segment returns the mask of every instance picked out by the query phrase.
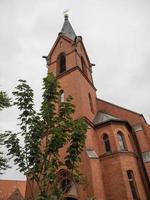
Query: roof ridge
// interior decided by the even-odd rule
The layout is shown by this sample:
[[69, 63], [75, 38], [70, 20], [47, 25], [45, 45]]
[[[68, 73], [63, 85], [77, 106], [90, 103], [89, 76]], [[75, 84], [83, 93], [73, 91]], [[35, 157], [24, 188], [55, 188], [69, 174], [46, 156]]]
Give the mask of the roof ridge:
[[125, 110], [133, 113], [137, 115], [144, 116], [142, 114], [131, 110], [127, 108], [125, 108], [123, 107], [110, 102], [99, 98], [97, 98], [97, 100], [102, 101], [114, 106]]

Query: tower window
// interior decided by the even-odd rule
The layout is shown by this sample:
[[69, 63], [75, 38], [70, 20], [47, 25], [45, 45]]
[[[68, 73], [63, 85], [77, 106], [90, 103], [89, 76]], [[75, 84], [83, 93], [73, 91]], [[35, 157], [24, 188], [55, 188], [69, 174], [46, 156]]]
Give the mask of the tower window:
[[106, 134], [104, 134], [103, 139], [105, 150], [105, 152], [111, 152], [111, 149], [108, 135]]
[[59, 74], [64, 72], [65, 70], [66, 72], [66, 57], [64, 53], [61, 53], [58, 58], [58, 72]]
[[135, 200], [139, 200], [139, 197], [137, 188], [135, 180], [134, 175], [132, 170], [128, 170], [127, 173], [128, 178], [128, 182], [129, 182], [132, 195], [132, 199]]
[[82, 68], [83, 73], [87, 76], [87, 68], [84, 60], [82, 56], [81, 58], [81, 62]]
[[125, 144], [124, 137], [121, 131], [120, 130], [117, 134], [117, 138], [119, 143], [120, 150], [122, 151], [126, 150], [126, 145]]
[[92, 98], [90, 93], [88, 93], [89, 101], [91, 112], [94, 113], [93, 102], [92, 103]]

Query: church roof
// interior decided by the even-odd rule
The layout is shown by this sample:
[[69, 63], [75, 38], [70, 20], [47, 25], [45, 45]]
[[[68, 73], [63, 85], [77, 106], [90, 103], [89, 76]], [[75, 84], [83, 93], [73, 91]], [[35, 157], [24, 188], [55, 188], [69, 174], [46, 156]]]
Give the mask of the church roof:
[[[22, 199], [23, 198], [25, 197], [26, 183], [26, 181], [16, 180], [0, 180], [0, 198], [4, 199], [2, 200], [7, 200], [9, 197], [9, 199], [11, 198], [17, 200], [17, 198], [15, 199], [16, 196]], [[18, 191], [19, 189], [19, 193]]]
[[71, 39], [72, 40], [74, 40], [76, 36], [76, 35], [69, 21], [67, 13], [64, 17], [64, 22], [63, 26], [61, 30], [61, 33], [65, 36]]
[[101, 111], [98, 111], [93, 122], [94, 124], [95, 125], [106, 122], [113, 120], [120, 121], [120, 119], [108, 114]]
[[19, 189], [17, 188], [9, 197], [7, 200], [24, 200], [24, 199]]

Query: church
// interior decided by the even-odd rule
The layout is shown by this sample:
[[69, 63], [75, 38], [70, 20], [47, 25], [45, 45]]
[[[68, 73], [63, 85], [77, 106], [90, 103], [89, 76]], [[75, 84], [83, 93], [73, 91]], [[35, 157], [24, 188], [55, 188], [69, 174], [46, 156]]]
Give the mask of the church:
[[[68, 180], [69, 186], [66, 195], [66, 200], [86, 200], [90, 199], [103, 200], [150, 200], [150, 126], [146, 121], [143, 115], [138, 113], [111, 103], [97, 97], [96, 92], [96, 88], [93, 82], [92, 73], [92, 67], [93, 65], [90, 60], [81, 36], [77, 36], [71, 25], [67, 14], [65, 14], [63, 26], [49, 54], [45, 57], [47, 62], [48, 73], [53, 73], [60, 83], [62, 91], [61, 98], [66, 98], [70, 94], [73, 98], [73, 103], [76, 108], [73, 119], [84, 118], [88, 124], [88, 129], [85, 147], [81, 157], [80, 171], [87, 177], [88, 183], [85, 187], [81, 185], [71, 184]], [[28, 188], [27, 186], [26, 196], [28, 196]]]

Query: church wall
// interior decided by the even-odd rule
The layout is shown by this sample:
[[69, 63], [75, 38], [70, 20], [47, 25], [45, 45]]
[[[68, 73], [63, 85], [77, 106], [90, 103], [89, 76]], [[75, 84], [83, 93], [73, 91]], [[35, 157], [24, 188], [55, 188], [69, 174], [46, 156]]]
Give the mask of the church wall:
[[108, 155], [100, 158], [100, 163], [101, 161], [103, 179], [106, 197], [107, 200], [114, 200], [118, 199], [125, 200], [129, 199], [130, 200], [132, 197], [132, 195], [127, 175], [127, 170], [131, 170], [133, 171], [137, 187], [137, 190], [140, 197], [140, 199], [145, 200], [147, 199], [146, 196], [138, 166], [136, 158], [134, 154], [122, 152]]
[[[134, 127], [138, 128], [135, 132], [139, 145], [141, 153], [142, 153], [142, 158], [144, 153], [150, 154], [150, 130], [150, 125], [146, 123], [144, 119], [141, 115], [117, 106], [109, 103], [102, 100], [98, 100], [98, 109], [103, 110], [108, 113], [113, 115], [114, 116], [122, 119], [127, 121], [132, 124], [134, 129]], [[150, 155], [148, 161], [144, 162], [145, 168], [150, 182]], [[133, 143], [133, 138], [131, 138], [131, 143]]]
[[115, 199], [127, 200], [127, 193], [124, 181], [123, 180], [123, 176], [121, 168], [120, 160], [118, 156], [113, 156], [113, 155], [110, 157], [105, 157], [100, 159], [100, 160], [102, 167], [102, 173], [104, 185], [105, 195], [107, 200], [117, 200]]
[[138, 139], [141, 151], [144, 152], [150, 149], [149, 146], [148, 141], [146, 135], [143, 131], [142, 129], [141, 131], [137, 131], [136, 133], [137, 139]]
[[92, 189], [92, 196], [95, 196], [97, 200], [101, 200], [101, 199], [105, 200], [104, 191], [104, 189], [102, 175], [101, 165], [98, 158], [99, 154], [99, 145], [97, 140], [97, 136], [94, 129], [90, 128], [89, 130], [88, 128], [86, 142], [85, 147], [85, 151], [89, 149], [91, 149], [95, 151], [97, 155], [97, 157], [90, 158], [87, 153], [85, 154], [86, 160], [84, 160], [84, 174], [88, 177], [88, 181], [87, 183]]
[[97, 99], [97, 102], [98, 110], [103, 110], [108, 113], [123, 120], [125, 120], [132, 124], [130, 125], [145, 123], [145, 122], [142, 116], [140, 116], [140, 114], [133, 112], [118, 106], [105, 101], [100, 99]]
[[[94, 119], [96, 112], [96, 95], [95, 91], [92, 87], [83, 76], [79, 70], [75, 70], [70, 73], [66, 74], [68, 73], [66, 72], [65, 76], [61, 76], [61, 78], [57, 80], [60, 82], [61, 86], [65, 93], [65, 98], [69, 95], [71, 95], [73, 97], [73, 101], [72, 103], [76, 106], [76, 110], [74, 116], [74, 118], [79, 118], [85, 116], [90, 120], [92, 121]], [[92, 98], [94, 113], [91, 112], [89, 100], [88, 93], [90, 93]]]
[[127, 170], [132, 170], [134, 174], [135, 181], [136, 183], [137, 189], [140, 199], [145, 200], [147, 199], [146, 196], [145, 190], [143, 186], [143, 183], [141, 177], [139, 165], [138, 166], [136, 155], [135, 157], [132, 153], [130, 156], [126, 154], [122, 154], [121, 156], [120, 154], [120, 159], [123, 175], [124, 180], [125, 184], [125, 185], [127, 189], [128, 198], [131, 199], [132, 196], [130, 186], [128, 180], [127, 174]]
[[96, 129], [96, 135], [98, 136], [99, 150], [99, 155], [102, 155], [106, 153], [105, 150], [105, 148], [103, 140], [103, 135], [106, 134], [108, 135], [111, 148], [112, 152], [118, 151], [117, 150], [117, 144], [115, 139], [114, 136], [113, 130], [111, 125], [105, 125], [101, 127]]
[[[121, 124], [113, 122], [115, 123], [107, 123], [107, 125], [102, 125], [98, 128], [96, 130], [96, 134], [97, 134], [99, 138], [100, 160], [104, 185], [106, 197], [106, 199], [110, 200], [121, 199], [131, 199], [131, 193], [130, 188], [127, 177], [127, 170], [133, 170], [137, 185], [139, 194], [144, 199], [146, 200], [146, 196], [140, 172], [139, 166], [137, 162], [137, 159], [134, 145], [132, 141], [131, 133], [128, 129], [124, 123]], [[126, 147], [126, 151], [120, 151], [118, 140], [116, 135], [118, 131], [120, 131], [124, 134], [124, 138]], [[111, 148], [111, 152], [106, 153], [103, 141], [103, 137], [102, 137], [105, 132], [109, 137], [110, 144]]]

